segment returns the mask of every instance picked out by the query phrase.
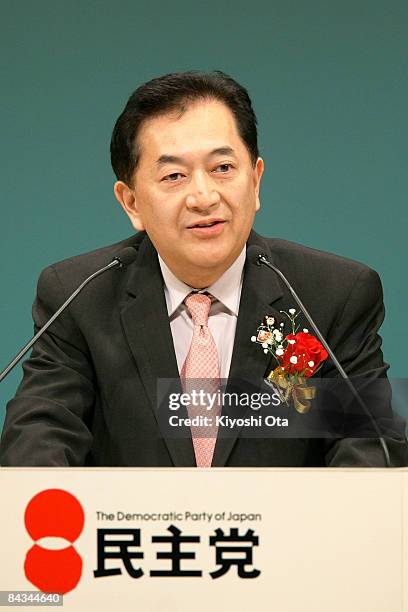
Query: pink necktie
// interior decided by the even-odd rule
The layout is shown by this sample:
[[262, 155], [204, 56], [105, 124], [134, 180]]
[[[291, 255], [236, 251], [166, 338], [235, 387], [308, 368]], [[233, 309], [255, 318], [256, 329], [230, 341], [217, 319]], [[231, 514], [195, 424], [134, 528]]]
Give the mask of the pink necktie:
[[[208, 318], [213, 298], [209, 294], [195, 293], [190, 293], [184, 301], [191, 315], [194, 326], [191, 345], [180, 374], [185, 392], [191, 393], [192, 389], [203, 390], [207, 393], [217, 393], [219, 389], [219, 380], [220, 374], [217, 348], [213, 337], [208, 327]], [[213, 408], [208, 411], [205, 404], [198, 407], [190, 405], [188, 407], [188, 414], [190, 418], [200, 416], [212, 420], [209, 425], [191, 427], [192, 437], [197, 467], [211, 467], [217, 433], [216, 417], [219, 412], [219, 405], [216, 401]], [[209, 379], [208, 383], [197, 379]]]

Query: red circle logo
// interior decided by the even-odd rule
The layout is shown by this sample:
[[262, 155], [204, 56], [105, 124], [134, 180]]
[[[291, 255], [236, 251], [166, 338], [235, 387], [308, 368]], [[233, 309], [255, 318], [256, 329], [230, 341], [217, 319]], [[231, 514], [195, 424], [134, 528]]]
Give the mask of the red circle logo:
[[[84, 512], [80, 503], [72, 494], [60, 489], [49, 489], [39, 493], [32, 498], [27, 506], [24, 517], [25, 527], [34, 542], [46, 537], [57, 537], [65, 539], [72, 544], [81, 534], [84, 524]], [[75, 588], [79, 581], [82, 573], [82, 560], [80, 556], [72, 545], [58, 550], [48, 549], [35, 543], [33, 547], [27, 553], [24, 565], [25, 574], [28, 580], [41, 591], [64, 594]]]

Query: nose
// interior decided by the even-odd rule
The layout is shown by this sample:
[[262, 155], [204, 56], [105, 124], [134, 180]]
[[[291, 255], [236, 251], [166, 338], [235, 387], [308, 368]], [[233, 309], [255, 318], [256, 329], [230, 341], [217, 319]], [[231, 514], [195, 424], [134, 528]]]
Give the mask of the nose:
[[212, 184], [211, 178], [207, 177], [204, 173], [199, 173], [193, 177], [190, 184], [190, 191], [186, 197], [186, 204], [187, 208], [203, 211], [215, 205], [219, 204], [221, 198], [218, 192]]

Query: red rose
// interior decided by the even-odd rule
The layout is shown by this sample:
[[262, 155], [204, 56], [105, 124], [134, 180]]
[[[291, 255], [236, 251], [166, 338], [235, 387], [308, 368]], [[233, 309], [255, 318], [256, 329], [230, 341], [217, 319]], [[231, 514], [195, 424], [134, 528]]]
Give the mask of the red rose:
[[286, 374], [302, 374], [307, 378], [311, 377], [323, 361], [328, 358], [328, 353], [318, 339], [306, 332], [301, 332], [294, 335], [293, 333], [285, 337], [288, 343], [284, 353], [280, 358], [280, 364]]

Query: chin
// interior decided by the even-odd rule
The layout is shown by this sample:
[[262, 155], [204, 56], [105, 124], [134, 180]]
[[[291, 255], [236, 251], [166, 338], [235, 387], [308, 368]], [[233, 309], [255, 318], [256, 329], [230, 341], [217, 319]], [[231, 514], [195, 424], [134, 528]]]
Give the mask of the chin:
[[230, 256], [230, 252], [226, 252], [215, 249], [208, 245], [207, 248], [198, 250], [194, 253], [193, 257], [189, 256], [189, 260], [191, 264], [207, 269], [216, 268], [222, 265]]

